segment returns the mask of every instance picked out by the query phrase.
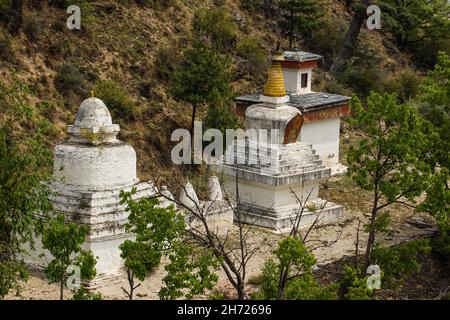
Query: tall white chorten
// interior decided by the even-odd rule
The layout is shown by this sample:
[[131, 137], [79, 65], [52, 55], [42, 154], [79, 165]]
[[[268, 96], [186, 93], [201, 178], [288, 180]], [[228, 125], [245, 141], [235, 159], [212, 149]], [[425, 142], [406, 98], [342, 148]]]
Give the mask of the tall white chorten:
[[125, 232], [124, 227], [127, 220], [127, 214], [120, 202], [119, 194], [121, 190], [130, 191], [134, 186], [137, 190], [136, 199], [154, 194], [153, 184], [148, 182], [139, 182], [136, 172], [136, 154], [132, 146], [117, 139], [120, 129], [118, 124], [113, 124], [110, 113], [104, 102], [97, 98], [91, 97], [82, 102], [79, 108], [74, 126], [69, 124], [67, 131], [69, 135], [68, 141], [56, 146], [54, 156], [54, 180], [52, 188], [56, 195], [52, 200], [56, 210], [65, 214], [68, 219], [88, 226], [91, 230], [83, 247], [92, 250], [97, 259], [97, 277], [91, 282], [93, 286], [106, 283], [120, 276], [123, 262], [120, 256], [119, 246], [125, 239], [133, 237]]
[[273, 59], [264, 91], [258, 98], [259, 103], [248, 106], [245, 110], [245, 120], [247, 132], [254, 131], [245, 138], [237, 140], [230, 144], [218, 167], [218, 171], [223, 172], [225, 192], [237, 198], [236, 179], [240, 198], [237, 202], [237, 210], [241, 215], [241, 219], [247, 223], [269, 228], [282, 232], [291, 228], [294, 217], [300, 209], [300, 203], [292, 193], [293, 191], [302, 202], [307, 200], [301, 220], [301, 225], [312, 224], [319, 214], [322, 222], [334, 222], [343, 217], [343, 207], [319, 198], [318, 194], [320, 181], [331, 176], [331, 168], [325, 167], [322, 161], [310, 143], [298, 141], [304, 120], [303, 114], [295, 107], [289, 105], [290, 97], [286, 93], [281, 64], [285, 60], [282, 54], [278, 54]]

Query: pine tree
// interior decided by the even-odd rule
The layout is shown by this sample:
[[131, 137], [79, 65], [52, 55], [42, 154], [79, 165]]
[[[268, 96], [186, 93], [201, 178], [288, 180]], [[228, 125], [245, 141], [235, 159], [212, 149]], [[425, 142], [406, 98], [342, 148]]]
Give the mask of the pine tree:
[[284, 35], [288, 37], [289, 44], [289, 48], [293, 48], [294, 40], [301, 36], [308, 41], [311, 37], [312, 31], [320, 26], [322, 18], [324, 14], [323, 10], [318, 1], [314, 0], [280, 0], [279, 7], [281, 10], [281, 20], [279, 21], [279, 25]]

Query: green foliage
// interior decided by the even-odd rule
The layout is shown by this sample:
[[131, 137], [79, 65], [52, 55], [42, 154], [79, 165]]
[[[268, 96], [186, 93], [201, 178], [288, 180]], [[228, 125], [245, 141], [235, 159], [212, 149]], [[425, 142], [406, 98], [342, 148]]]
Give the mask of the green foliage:
[[18, 63], [18, 59], [17, 54], [13, 46], [12, 37], [11, 37], [7, 35], [3, 37], [0, 37], [0, 59], [13, 64], [17, 64]]
[[340, 292], [343, 299], [350, 300], [372, 300], [372, 290], [368, 287], [367, 283], [368, 277], [362, 275], [360, 270], [353, 268], [349, 266], [344, 266], [344, 274], [341, 280], [340, 286], [341, 284]]
[[319, 286], [314, 278], [311, 270], [316, 261], [315, 257], [309, 252], [307, 248], [301, 240], [295, 237], [290, 236], [280, 241], [277, 248], [273, 252], [275, 258], [268, 258], [264, 264], [262, 271], [260, 292], [253, 297], [260, 299], [275, 299], [298, 300], [325, 300], [336, 299], [336, 285], [323, 287]]
[[410, 68], [406, 68], [397, 74], [386, 79], [383, 84], [383, 90], [387, 93], [397, 93], [399, 98], [402, 103], [405, 103], [416, 97], [419, 91], [420, 79], [414, 70]]
[[263, 4], [263, 0], [240, 0], [240, 3], [242, 8], [251, 12], [254, 12], [260, 10]]
[[124, 87], [119, 83], [113, 80], [100, 80], [95, 83], [94, 90], [96, 96], [104, 101], [107, 106], [112, 113], [113, 117], [124, 120], [128, 120], [135, 119], [138, 113], [138, 109], [136, 104], [130, 97], [128, 93]]
[[337, 77], [339, 82], [349, 87], [353, 88], [356, 93], [360, 95], [365, 97], [369, 95], [370, 91], [382, 91], [382, 87], [381, 85], [383, 81], [379, 68], [372, 64], [366, 63], [360, 63], [356, 58], [352, 58], [345, 63], [345, 67], [342, 72]]
[[224, 106], [211, 104], [208, 109], [207, 113], [204, 120], [206, 128], [212, 128], [220, 130], [224, 135], [227, 129], [234, 129], [238, 128], [239, 123], [239, 119], [234, 110], [233, 106], [230, 104]]
[[82, 249], [82, 245], [89, 232], [89, 228], [83, 225], [79, 225], [73, 222], [66, 222], [64, 214], [59, 214], [57, 217], [52, 219], [44, 225], [42, 240], [43, 248], [50, 252], [53, 258], [45, 268], [44, 271], [50, 283], [59, 282], [61, 290], [60, 295], [61, 299], [63, 298], [64, 280], [66, 276], [72, 276], [67, 271], [68, 267], [72, 265], [78, 266], [80, 270], [81, 279], [86, 280], [90, 280], [94, 278], [96, 274], [95, 268], [96, 260], [91, 251]]
[[[388, 211], [384, 211], [386, 212], [380, 212], [377, 216], [375, 220], [374, 229], [377, 232], [387, 232], [390, 222], [390, 215]], [[369, 224], [365, 224], [364, 227], [364, 231], [366, 232], [370, 232], [371, 225]]]
[[158, 67], [155, 71], [158, 77], [163, 80], [169, 80], [173, 78], [176, 70], [178, 70], [179, 65], [182, 61], [182, 57], [178, 48], [163, 46], [158, 49], [156, 53], [155, 62]]
[[439, 134], [440, 138], [432, 149], [436, 159], [435, 160], [445, 167], [450, 168], [450, 159], [448, 151], [450, 148], [450, 64], [450, 56], [442, 51], [438, 57], [438, 62], [433, 70], [429, 72], [428, 76], [424, 80], [420, 87], [420, 93], [418, 100], [422, 103], [420, 111], [423, 116], [435, 126]]
[[160, 299], [173, 299], [184, 297], [190, 299], [212, 289], [218, 278], [212, 271], [218, 269], [218, 263], [209, 250], [205, 249], [196, 249], [183, 240], [186, 225], [182, 214], [174, 210], [173, 204], [167, 208], [159, 207], [158, 199], [143, 198], [137, 201], [132, 198], [136, 191], [134, 188], [131, 192], [121, 192], [121, 203], [127, 205], [126, 209], [129, 214], [126, 231], [136, 235], [136, 241], [126, 240], [120, 247], [127, 271], [130, 287], [129, 291], [124, 290], [131, 300], [134, 291], [139, 285], [134, 286], [134, 276], [143, 282], [160, 263], [162, 257], [168, 257], [169, 262], [165, 267], [167, 273], [163, 280], [164, 285], [159, 292]]
[[324, 18], [320, 28], [314, 29], [312, 33], [312, 37], [313, 41], [310, 41], [309, 48], [311, 51], [321, 55], [324, 57], [323, 60], [324, 66], [329, 69], [338, 53], [340, 45], [342, 41], [344, 35], [341, 30], [344, 30], [347, 24], [345, 20], [339, 19], [337, 17], [333, 17], [333, 19], [328, 18], [326, 19]]
[[347, 155], [347, 160], [349, 167], [348, 174], [363, 190], [375, 191], [386, 198], [388, 203], [394, 203], [401, 195], [412, 201], [419, 196], [427, 185], [427, 175], [430, 169], [424, 161], [425, 154], [428, 149], [428, 137], [424, 129], [426, 125], [413, 109], [405, 105], [398, 105], [396, 95], [380, 95], [376, 93], [371, 93], [367, 100], [367, 107], [363, 108], [358, 98], [353, 98], [352, 103], [353, 116], [348, 122], [364, 131], [364, 138], [356, 145], [350, 146]]
[[125, 262], [124, 264], [127, 269], [132, 271], [134, 276], [140, 280], [140, 281], [144, 281], [147, 276], [157, 267], [159, 266], [162, 255], [162, 252], [155, 248], [150, 244], [143, 242], [134, 242], [130, 240], [127, 240], [120, 245], [121, 255]]
[[1, 166], [0, 175], [0, 298], [4, 297], [11, 289], [18, 289], [20, 280], [27, 279], [27, 270], [20, 255], [25, 253], [24, 244], [28, 242], [33, 246], [34, 235], [40, 232], [42, 225], [42, 221], [37, 213], [43, 218], [53, 209], [49, 199], [50, 192], [45, 184], [40, 183], [50, 177], [51, 152], [46, 144], [46, 129], [48, 124], [38, 117], [26, 98], [30, 90], [15, 78], [11, 85], [5, 85], [0, 79], [0, 162]]
[[267, 64], [267, 52], [258, 40], [254, 38], [248, 37], [245, 38], [237, 44], [236, 49], [238, 55], [249, 62], [249, 73], [256, 77], [257, 76], [262, 74]]
[[434, 175], [430, 184], [425, 201], [420, 204], [417, 211], [428, 212], [437, 220], [438, 234], [437, 236], [431, 240], [431, 244], [433, 251], [443, 256], [450, 257], [450, 190], [448, 182], [450, 179], [449, 169], [443, 167], [440, 172]]
[[196, 41], [200, 41], [209, 45], [216, 51], [220, 51], [229, 49], [234, 45], [236, 34], [235, 26], [230, 15], [223, 10], [223, 8], [214, 8], [212, 9], [201, 9], [196, 12], [193, 21], [193, 31]]
[[32, 15], [34, 16], [30, 16], [24, 17], [22, 24], [22, 29], [25, 34], [26, 35], [28, 40], [32, 41], [36, 41], [41, 39], [42, 37], [43, 27], [43, 23], [41, 19], [36, 15]]
[[54, 80], [55, 87], [62, 95], [72, 92], [79, 95], [83, 95], [87, 92], [86, 88], [87, 84], [84, 74], [76, 64], [69, 63], [65, 63], [60, 67], [56, 76]]
[[102, 295], [99, 293], [93, 293], [88, 290], [83, 286], [82, 286], [77, 290], [75, 291], [73, 295], [72, 300], [102, 300]]
[[407, 48], [414, 52], [420, 63], [431, 67], [436, 61], [437, 51], [450, 48], [450, 22], [448, 18], [450, 11], [450, 7], [445, 1], [439, 0], [404, 0], [400, 1], [394, 0], [384, 0], [379, 2], [380, 8], [384, 14], [383, 19], [385, 25], [394, 35], [399, 45]]
[[152, 198], [142, 198], [137, 201], [131, 197], [137, 192], [134, 187], [131, 192], [120, 192], [121, 204], [126, 204], [126, 210], [129, 214], [125, 230], [136, 235], [135, 241], [127, 240], [119, 246], [129, 278], [130, 290], [126, 292], [130, 299], [132, 299], [134, 289], [138, 287], [134, 285], [134, 277], [143, 282], [157, 266], [159, 266], [162, 256], [171, 249], [173, 241], [177, 239], [185, 228], [185, 224], [183, 216], [175, 211], [173, 207], [163, 208], [158, 206], [159, 200]]
[[363, 108], [358, 98], [353, 98], [352, 103], [353, 118], [349, 119], [349, 123], [363, 132], [363, 138], [355, 145], [350, 146], [347, 152], [348, 174], [359, 187], [372, 193], [373, 197], [373, 203], [369, 229], [369, 239], [365, 256], [365, 268], [368, 267], [372, 248], [375, 242], [375, 232], [386, 222], [379, 219], [379, 213], [389, 205], [407, 200], [414, 204], [416, 200], [427, 188], [431, 172], [429, 154], [430, 139], [435, 135], [430, 129], [428, 124], [408, 105], [397, 105], [397, 97], [393, 95], [381, 95], [372, 92], [367, 101], [367, 107]]
[[229, 56], [220, 54], [216, 52], [204, 44], [197, 41], [192, 48], [187, 49], [183, 56], [185, 60], [180, 70], [175, 73], [172, 91], [175, 96], [180, 99], [192, 104], [199, 104], [207, 102], [224, 101], [232, 98], [233, 92], [231, 85], [231, 60]]
[[197, 296], [205, 293], [205, 290], [212, 290], [219, 277], [213, 272], [219, 268], [219, 264], [210, 251], [206, 249], [195, 249], [191, 246], [180, 241], [174, 244], [174, 250], [168, 255], [170, 263], [165, 266], [167, 274], [163, 279], [164, 286], [159, 292], [160, 299], [175, 299], [183, 297], [187, 299], [191, 299]]
[[288, 37], [289, 41], [289, 47], [292, 48], [294, 43], [294, 39], [298, 39], [299, 35], [308, 40], [311, 39], [312, 31], [316, 29], [320, 26], [324, 12], [320, 4], [317, 0], [280, 0], [279, 5], [281, 12], [281, 18], [278, 23], [284, 35]]
[[371, 259], [373, 264], [378, 264], [382, 272], [382, 286], [387, 288], [400, 286], [407, 277], [420, 271], [420, 265], [417, 260], [419, 253], [429, 253], [431, 250], [428, 239], [422, 239], [389, 247], [376, 246], [374, 247]]

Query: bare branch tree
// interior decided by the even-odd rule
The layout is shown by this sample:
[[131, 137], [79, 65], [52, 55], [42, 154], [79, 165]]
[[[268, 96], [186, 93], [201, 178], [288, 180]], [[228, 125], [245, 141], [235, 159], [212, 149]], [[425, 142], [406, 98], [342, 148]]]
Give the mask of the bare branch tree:
[[[252, 205], [247, 207], [245, 212], [240, 211], [235, 204], [240, 202], [238, 181], [238, 177], [236, 174], [236, 199], [233, 200], [225, 189], [225, 203], [232, 211], [235, 223], [237, 227], [237, 243], [233, 243], [231, 239], [231, 232], [229, 229], [221, 232], [208, 218], [212, 212], [216, 201], [207, 201], [201, 204], [193, 199], [186, 191], [185, 186], [181, 186], [190, 201], [195, 204], [192, 207], [188, 206], [175, 197], [172, 199], [161, 193], [159, 187], [155, 188], [156, 193], [155, 197], [161, 197], [173, 202], [187, 214], [187, 223], [188, 227], [186, 231], [191, 240], [198, 245], [209, 248], [217, 259], [228, 280], [235, 290], [239, 300], [243, 300], [247, 297], [245, 287], [245, 282], [247, 275], [247, 267], [249, 262], [252, 258], [266, 243], [265, 241], [261, 242], [250, 241], [250, 236], [254, 228], [254, 221], [249, 221], [248, 214], [252, 210]], [[157, 180], [156, 185], [160, 186]]]

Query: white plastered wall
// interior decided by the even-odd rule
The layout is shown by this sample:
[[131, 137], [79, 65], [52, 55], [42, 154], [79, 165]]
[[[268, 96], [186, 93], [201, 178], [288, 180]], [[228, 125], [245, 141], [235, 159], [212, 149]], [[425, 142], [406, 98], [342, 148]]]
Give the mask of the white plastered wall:
[[[306, 69], [283, 68], [283, 74], [285, 86], [288, 93], [302, 94], [311, 92], [312, 72], [312, 68]], [[301, 75], [306, 72], [308, 75], [307, 88], [301, 88]]]
[[340, 125], [340, 117], [330, 119], [318, 120], [304, 123], [299, 136], [299, 141], [311, 143], [325, 166], [327, 167], [331, 167], [339, 163], [339, 147]]

